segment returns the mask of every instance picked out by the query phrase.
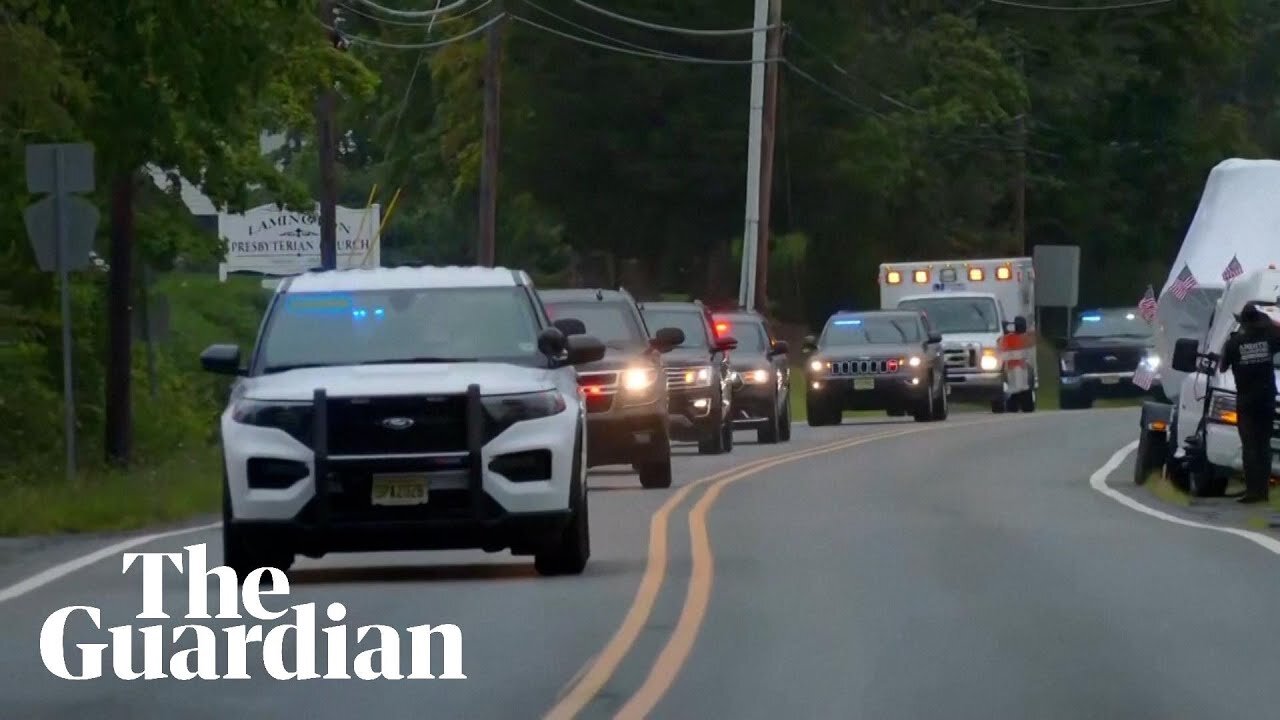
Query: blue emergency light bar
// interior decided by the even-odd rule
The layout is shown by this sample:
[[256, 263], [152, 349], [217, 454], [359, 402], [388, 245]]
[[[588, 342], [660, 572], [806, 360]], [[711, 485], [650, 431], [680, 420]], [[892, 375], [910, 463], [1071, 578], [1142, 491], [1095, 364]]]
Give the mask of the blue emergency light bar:
[[850, 325], [861, 325], [863, 320], [857, 319], [848, 319], [846, 320], [837, 320], [832, 323], [835, 325], [841, 326]]
[[1095, 314], [1091, 314], [1089, 315], [1082, 315], [1081, 320], [1085, 322], [1101, 322], [1101, 315]]

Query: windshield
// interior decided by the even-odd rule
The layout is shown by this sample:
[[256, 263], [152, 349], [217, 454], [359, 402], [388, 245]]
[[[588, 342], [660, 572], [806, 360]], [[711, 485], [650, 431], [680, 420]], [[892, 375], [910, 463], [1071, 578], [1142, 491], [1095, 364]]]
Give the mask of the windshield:
[[681, 347], [692, 348], [708, 348], [707, 333], [703, 316], [696, 311], [672, 310], [644, 310], [643, 313], [650, 332], [655, 333], [660, 329], [667, 327], [673, 327], [682, 330], [685, 336], [685, 340]]
[[738, 341], [737, 351], [745, 353], [765, 353], [768, 346], [768, 341], [763, 327], [758, 322], [735, 322], [731, 320], [717, 320], [717, 323], [724, 322], [730, 327], [724, 333]]
[[902, 309], [919, 310], [925, 313], [936, 332], [941, 334], [954, 333], [984, 333], [1001, 331], [996, 303], [992, 298], [970, 297], [936, 297], [900, 301], [898, 307]]
[[538, 323], [522, 287], [421, 289], [335, 293], [289, 293], [274, 307], [262, 341], [261, 362], [264, 372], [299, 366], [328, 366], [394, 362], [398, 360], [420, 361], [479, 360], [523, 362], [537, 359]]
[[587, 334], [596, 338], [609, 347], [618, 349], [637, 346], [646, 345], [649, 340], [630, 307], [620, 303], [586, 302], [561, 302], [545, 304], [547, 309], [553, 320], [566, 319], [578, 319], [584, 324]]
[[918, 319], [899, 316], [894, 317], [869, 315], [853, 318], [842, 318], [834, 319], [828, 323], [819, 342], [819, 347], [877, 344], [901, 344], [921, 342], [923, 338]]
[[1093, 338], [1117, 337], [1149, 339], [1154, 334], [1151, 326], [1147, 324], [1134, 309], [1112, 309], [1080, 313], [1077, 317], [1072, 330], [1072, 337]]

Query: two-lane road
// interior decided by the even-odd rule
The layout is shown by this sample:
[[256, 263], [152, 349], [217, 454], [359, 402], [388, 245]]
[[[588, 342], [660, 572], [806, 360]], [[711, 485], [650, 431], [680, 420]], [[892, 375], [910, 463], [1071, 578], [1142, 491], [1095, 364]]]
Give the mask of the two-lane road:
[[[273, 681], [251, 661], [249, 681], [62, 681], [49, 674], [39, 660], [38, 633], [48, 613], [76, 603], [103, 608], [104, 625], [143, 624], [139, 577], [121, 574], [118, 554], [0, 603], [0, 718], [430, 717], [493, 718], [606, 717], [736, 718], [1273, 717], [1268, 681], [1280, 667], [1266, 622], [1280, 595], [1274, 576], [1280, 557], [1239, 538], [1188, 529], [1135, 512], [1089, 487], [1090, 474], [1133, 437], [1133, 411], [1094, 411], [1014, 416], [956, 415], [944, 424], [862, 423], [820, 430], [797, 426], [793, 442], [773, 447], [742, 443], [727, 457], [680, 455], [675, 486], [667, 491], [640, 491], [629, 474], [603, 471], [592, 476], [593, 559], [583, 577], [547, 579], [534, 576], [526, 559], [479, 553], [337, 555], [297, 564], [289, 603], [345, 604], [353, 656], [357, 625], [457, 624], [463, 630], [465, 681]], [[0, 567], [0, 586], [73, 556], [70, 550], [44, 549], [28, 558], [9, 556]], [[201, 532], [160, 540], [135, 550], [178, 551], [184, 545], [208, 542], [211, 563], [219, 560], [216, 532]], [[166, 584], [167, 610], [177, 616], [186, 608], [186, 580], [173, 576]], [[66, 643], [105, 641], [82, 621], [73, 626]], [[1125, 482], [1127, 463], [1112, 482]]]

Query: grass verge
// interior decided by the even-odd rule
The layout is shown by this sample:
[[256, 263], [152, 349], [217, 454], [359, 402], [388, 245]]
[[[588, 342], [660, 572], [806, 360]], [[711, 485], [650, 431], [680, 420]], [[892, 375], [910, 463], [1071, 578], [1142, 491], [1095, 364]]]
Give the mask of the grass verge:
[[220, 506], [220, 468], [215, 447], [203, 447], [189, 452], [176, 453], [158, 462], [127, 471], [111, 470], [90, 470], [72, 483], [52, 472], [46, 481], [38, 483], [7, 481], [0, 487], [0, 536], [16, 536], [66, 532], [111, 531], [131, 530], [153, 525], [177, 521], [198, 515], [217, 512]]

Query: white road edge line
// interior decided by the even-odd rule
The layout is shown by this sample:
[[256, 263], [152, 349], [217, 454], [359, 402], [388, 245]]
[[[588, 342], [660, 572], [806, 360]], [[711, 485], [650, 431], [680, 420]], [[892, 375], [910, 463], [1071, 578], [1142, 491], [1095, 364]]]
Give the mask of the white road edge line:
[[1175, 516], [1150, 507], [1107, 485], [1107, 479], [1121, 464], [1138, 445], [1136, 440], [1120, 449], [1100, 468], [1094, 472], [1090, 478], [1090, 485], [1099, 492], [1133, 510], [1164, 521], [1183, 526], [1226, 533], [1248, 540], [1275, 554], [1280, 555], [1280, 540], [1261, 533], [1235, 528], [1202, 523]]
[[49, 568], [35, 575], [0, 590], [0, 603], [18, 598], [83, 568], [106, 559], [118, 553], [159, 540], [206, 531], [221, 527], [221, 522], [133, 537]]

